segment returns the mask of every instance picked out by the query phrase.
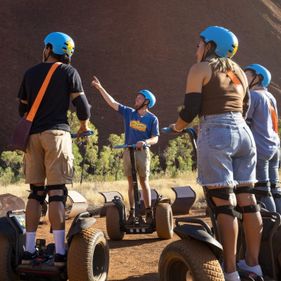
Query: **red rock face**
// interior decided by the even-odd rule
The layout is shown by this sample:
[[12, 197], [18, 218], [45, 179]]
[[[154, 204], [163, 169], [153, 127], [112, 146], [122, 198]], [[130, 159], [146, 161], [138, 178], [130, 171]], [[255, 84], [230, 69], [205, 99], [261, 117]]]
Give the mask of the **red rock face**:
[[[270, 89], [281, 104], [280, 48], [281, 36], [281, 7], [278, 0], [240, 1], [211, 0], [191, 1], [147, 1], [111, 0], [95, 1], [77, 1], [71, 0], [43, 1], [39, 0], [19, 1], [2, 0], [0, 12], [1, 17], [0, 34], [1, 57], [0, 134], [0, 150], [4, 150], [18, 118], [16, 96], [25, 70], [41, 60], [44, 36], [53, 31], [62, 31], [71, 35], [76, 43], [76, 49], [72, 63], [80, 72], [86, 93], [92, 106], [92, 120], [99, 130], [100, 143], [105, 143], [110, 133], [120, 133], [124, 130], [121, 117], [107, 106], [96, 91], [90, 88], [91, 75], [96, 75], [115, 99], [124, 104], [132, 105], [137, 90], [148, 87], [157, 96], [157, 103], [153, 110], [160, 120], [161, 127], [177, 120], [177, 108], [183, 101], [187, 71], [195, 60], [195, 51], [199, 32], [209, 25], [222, 25], [232, 30], [239, 38], [239, 49], [234, 59], [243, 66], [253, 63], [263, 64], [271, 71], [273, 83]], [[160, 147], [166, 143], [167, 136], [161, 136]]]

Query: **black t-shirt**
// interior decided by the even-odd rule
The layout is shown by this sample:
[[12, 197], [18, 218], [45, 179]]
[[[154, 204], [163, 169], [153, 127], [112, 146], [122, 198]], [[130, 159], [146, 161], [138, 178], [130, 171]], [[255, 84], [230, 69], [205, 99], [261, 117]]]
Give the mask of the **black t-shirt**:
[[[70, 98], [70, 94], [73, 93], [83, 92], [83, 88], [80, 76], [76, 69], [71, 66], [72, 65], [61, 64], [55, 71], [51, 79], [33, 122], [31, 130], [31, 134], [43, 132], [44, 130], [56, 129], [68, 131], [70, 130], [67, 118], [67, 113], [69, 106]], [[28, 111], [29, 111], [52, 64], [53, 63], [41, 63], [26, 71], [17, 97], [22, 100], [27, 100], [28, 104]]]

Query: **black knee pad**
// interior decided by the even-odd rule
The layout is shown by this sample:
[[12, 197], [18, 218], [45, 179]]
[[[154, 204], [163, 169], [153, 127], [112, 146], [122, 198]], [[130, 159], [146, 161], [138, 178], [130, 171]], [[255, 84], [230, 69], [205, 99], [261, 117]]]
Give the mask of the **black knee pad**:
[[229, 205], [217, 206], [216, 205], [212, 199], [213, 197], [229, 201], [230, 200], [230, 196], [234, 193], [234, 189], [231, 187], [222, 187], [214, 189], [209, 189], [206, 187], [204, 187], [205, 194], [207, 203], [210, 208], [214, 213], [216, 218], [219, 214], [224, 214], [235, 217], [240, 218], [241, 218], [241, 214], [236, 210], [236, 206], [234, 206], [230, 204]]
[[[270, 190], [270, 183], [268, 182], [257, 182], [255, 185], [256, 188], [253, 189], [254, 194], [258, 197], [260, 198], [261, 197], [272, 196], [272, 194]], [[258, 188], [263, 188], [261, 189], [256, 189]]]
[[[29, 199], [33, 199], [37, 201], [42, 205], [44, 203], [46, 196], [47, 193], [46, 188], [45, 186], [36, 186], [32, 184], [30, 184], [30, 190], [31, 190], [29, 195], [28, 198]], [[43, 195], [39, 195], [38, 192], [40, 192], [41, 190], [42, 194]]]
[[68, 191], [65, 185], [63, 184], [61, 185], [50, 185], [46, 187], [47, 192], [54, 190], [61, 190], [63, 191], [63, 195], [57, 195], [49, 196], [49, 203], [54, 202], [61, 202], [65, 205], [67, 199]]
[[258, 204], [254, 204], [254, 205], [241, 206], [237, 206], [237, 210], [241, 213], [243, 214], [244, 213], [255, 213], [260, 212], [260, 208], [261, 209], [259, 205]]
[[250, 194], [255, 194], [255, 189], [253, 187], [247, 186], [240, 186], [242, 187], [237, 187], [234, 189], [234, 193], [237, 194], [249, 193]]
[[281, 197], [281, 189], [279, 185], [277, 184], [271, 184], [271, 191], [272, 195], [274, 198], [275, 199], [280, 199]]
[[[260, 211], [260, 206], [258, 204], [254, 204], [245, 206], [239, 206], [239, 204], [238, 203], [237, 210], [241, 213], [255, 213]], [[256, 191], [253, 187], [247, 186], [242, 186], [240, 187], [235, 189], [235, 194], [255, 194], [256, 192]], [[266, 184], [268, 183], [263, 183]]]

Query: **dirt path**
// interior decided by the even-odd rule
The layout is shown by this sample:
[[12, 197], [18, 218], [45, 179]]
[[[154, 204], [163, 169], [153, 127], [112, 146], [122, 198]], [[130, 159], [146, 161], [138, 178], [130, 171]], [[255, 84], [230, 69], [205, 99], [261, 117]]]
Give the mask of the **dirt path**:
[[[167, 244], [179, 239], [176, 234], [171, 240], [162, 240], [158, 239], [157, 234], [153, 233], [154, 234], [130, 235], [126, 235], [122, 241], [109, 241], [110, 252], [109, 281], [118, 281], [122, 280], [131, 281], [158, 281], [158, 262], [162, 251]], [[105, 218], [98, 218], [95, 227], [106, 232]], [[46, 232], [48, 233], [49, 230], [49, 226], [43, 224], [39, 229], [38, 236], [46, 237]], [[203, 217], [204, 215], [202, 210], [200, 211], [193, 211], [190, 216]], [[48, 234], [47, 237], [47, 242], [52, 242], [52, 235]], [[67, 226], [69, 226], [71, 222], [67, 220]]]

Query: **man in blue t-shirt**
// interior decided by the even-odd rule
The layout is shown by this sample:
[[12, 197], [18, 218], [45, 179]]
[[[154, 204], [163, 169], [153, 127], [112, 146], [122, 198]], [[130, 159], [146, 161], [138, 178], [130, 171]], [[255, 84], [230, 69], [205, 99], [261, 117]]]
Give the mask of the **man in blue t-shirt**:
[[[256, 190], [256, 195], [260, 201], [264, 203], [266, 207], [269, 211], [275, 212], [277, 206], [277, 211], [281, 213], [281, 207], [279, 201], [280, 188], [279, 185], [279, 155], [280, 141], [278, 133], [278, 116], [276, 99], [274, 97], [267, 89], [271, 80], [271, 74], [266, 68], [259, 64], [252, 64], [244, 68], [248, 80], [251, 97], [251, 101], [248, 113], [247, 114], [247, 121], [252, 131], [256, 143], [257, 151], [257, 159], [256, 172], [257, 182], [255, 186]], [[272, 196], [273, 193], [274, 199]]]
[[[150, 162], [150, 152], [147, 146], [148, 146], [158, 143], [159, 129], [159, 123], [157, 117], [148, 110], [154, 106], [156, 101], [155, 97], [149, 90], [142, 90], [137, 93], [134, 108], [125, 106], [117, 102], [103, 87], [98, 79], [94, 76], [92, 84], [100, 93], [109, 106], [120, 113], [123, 117], [125, 130], [125, 144], [136, 144], [136, 151], [135, 155], [136, 161], [136, 167], [143, 193], [144, 203], [146, 210], [146, 223], [152, 223], [153, 217], [151, 206], [151, 192], [149, 184]], [[134, 205], [133, 180], [132, 177], [129, 149], [125, 149], [123, 157], [124, 163], [124, 172], [127, 177], [129, 186], [128, 194], [130, 207], [130, 211], [128, 221], [133, 223], [135, 214]]]

